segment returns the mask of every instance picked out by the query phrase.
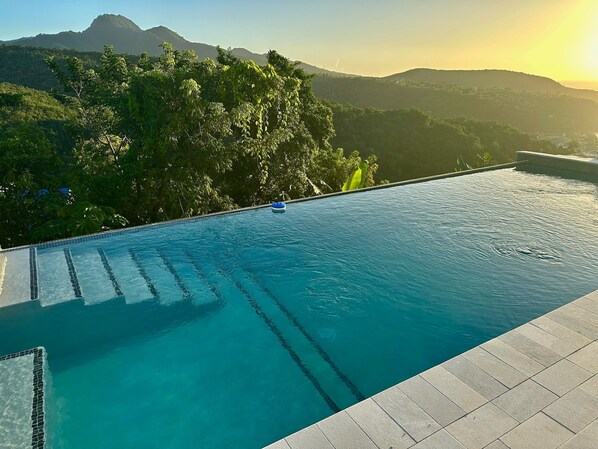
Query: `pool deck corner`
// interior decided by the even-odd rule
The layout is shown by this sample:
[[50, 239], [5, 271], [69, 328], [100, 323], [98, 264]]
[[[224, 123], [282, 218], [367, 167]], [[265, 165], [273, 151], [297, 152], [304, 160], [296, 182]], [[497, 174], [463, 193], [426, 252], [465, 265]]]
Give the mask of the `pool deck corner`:
[[598, 449], [598, 290], [586, 295], [403, 382], [270, 445], [264, 449], [555, 449]]

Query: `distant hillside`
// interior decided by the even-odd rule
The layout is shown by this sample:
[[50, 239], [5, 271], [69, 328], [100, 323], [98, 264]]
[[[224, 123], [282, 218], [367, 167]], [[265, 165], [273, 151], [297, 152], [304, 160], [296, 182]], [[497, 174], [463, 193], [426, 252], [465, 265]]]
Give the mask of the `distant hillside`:
[[[216, 46], [200, 43], [190, 42], [175, 32], [163, 26], [143, 30], [131, 20], [121, 15], [105, 14], [97, 17], [87, 29], [81, 32], [66, 31], [55, 34], [39, 34], [33, 37], [26, 37], [8, 41], [0, 41], [0, 44], [58, 49], [78, 50], [88, 52], [102, 52], [105, 45], [112, 45], [117, 53], [139, 55], [145, 52], [155, 57], [161, 53], [160, 45], [165, 41], [169, 42], [176, 50], [193, 50], [200, 59], [215, 58], [217, 54]], [[266, 59], [265, 55], [253, 53], [243, 48], [234, 48], [231, 53], [243, 59], [250, 59], [260, 64], [264, 63]], [[302, 63], [301, 67], [309, 73], [320, 74], [329, 74], [335, 76], [345, 76], [345, 75]]]
[[333, 111], [333, 121], [336, 134], [331, 143], [346, 150], [359, 149], [360, 153], [365, 155], [376, 154], [379, 163], [378, 178], [396, 181], [445, 173], [454, 171], [458, 157], [462, 156], [467, 163], [474, 167], [483, 165], [480, 156], [487, 152], [491, 155], [490, 163], [503, 163], [513, 161], [516, 157], [516, 150], [562, 153], [563, 149], [556, 147], [549, 142], [538, 139], [509, 126], [494, 122], [483, 122], [466, 119], [454, 119], [446, 120], [437, 118], [418, 110], [404, 110], [384, 111], [331, 104]]
[[95, 52], [81, 52], [70, 50], [64, 50], [40, 48], [35, 48], [15, 46], [0, 46], [0, 82], [17, 84], [31, 88], [47, 91], [54, 89], [61, 90], [62, 89], [57, 79], [47, 66], [44, 60], [50, 56], [55, 56], [59, 59], [63, 59], [69, 56], [74, 56], [82, 60], [86, 66], [94, 65], [100, 62], [101, 53]]
[[419, 68], [400, 73], [383, 78], [392, 81], [405, 81], [413, 83], [419, 83], [452, 85], [470, 88], [490, 89], [495, 88], [561, 95], [565, 95], [580, 98], [585, 98], [598, 101], [598, 91], [587, 89], [576, 89], [567, 87], [549, 78], [517, 72], [504, 70], [439, 70], [423, 68]]
[[384, 110], [417, 108], [442, 118], [456, 118], [461, 116], [483, 121], [495, 121], [505, 123], [527, 132], [555, 134], [568, 132], [589, 133], [598, 132], [598, 103], [591, 100], [547, 93], [531, 92], [500, 88], [478, 88], [441, 84], [426, 84], [403, 80], [368, 78], [335, 78], [323, 76], [314, 78], [313, 85], [314, 93], [322, 98], [343, 104], [349, 104], [362, 108], [374, 108]]

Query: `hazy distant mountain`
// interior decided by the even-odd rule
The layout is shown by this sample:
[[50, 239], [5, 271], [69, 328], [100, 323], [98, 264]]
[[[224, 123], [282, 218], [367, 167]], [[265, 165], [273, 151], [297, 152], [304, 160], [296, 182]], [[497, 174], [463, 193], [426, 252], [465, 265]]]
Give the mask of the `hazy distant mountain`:
[[[55, 34], [39, 34], [33, 37], [26, 37], [8, 41], [0, 41], [0, 44], [61, 49], [70, 49], [82, 51], [103, 51], [104, 45], [112, 45], [117, 53], [137, 55], [145, 52], [153, 56], [158, 56], [161, 52], [160, 44], [166, 41], [173, 45], [176, 50], [194, 50], [200, 59], [215, 58], [217, 54], [216, 47], [208, 44], [191, 42], [164, 26], [160, 26], [143, 30], [131, 20], [121, 15], [105, 14], [97, 17], [87, 29], [81, 32], [66, 31]], [[243, 48], [234, 48], [231, 53], [241, 58], [253, 60], [258, 63], [264, 63], [266, 59], [265, 55], [251, 52]], [[327, 74], [334, 76], [346, 76], [346, 75], [326, 70], [307, 64], [300, 64], [308, 73]]]
[[401, 79], [356, 77], [350, 78], [336, 78], [325, 76], [317, 76], [312, 83], [314, 93], [321, 98], [343, 104], [347, 104], [362, 108], [372, 108], [389, 111], [403, 109], [418, 109], [444, 119], [464, 117], [482, 121], [495, 121], [508, 124], [526, 132], [550, 134], [557, 134], [569, 132], [590, 133], [598, 133], [598, 102], [586, 98], [576, 98], [577, 89], [563, 88], [567, 94], [496, 87], [464, 87], [456, 84], [419, 82]]
[[488, 89], [494, 88], [562, 95], [591, 99], [598, 102], [598, 91], [586, 89], [576, 89], [564, 86], [550, 78], [505, 70], [441, 70], [422, 68], [417, 68], [383, 78], [390, 81], [403, 81], [413, 83], [437, 84], [452, 85], [469, 88]]

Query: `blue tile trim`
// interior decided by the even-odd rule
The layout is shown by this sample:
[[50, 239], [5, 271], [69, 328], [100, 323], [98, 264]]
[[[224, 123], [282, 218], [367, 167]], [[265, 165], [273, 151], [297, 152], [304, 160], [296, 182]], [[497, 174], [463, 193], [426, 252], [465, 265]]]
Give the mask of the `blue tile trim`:
[[36, 251], [35, 247], [30, 247], [29, 254], [30, 281], [30, 292], [31, 300], [38, 300], [38, 277], [37, 268]]
[[119, 297], [123, 296], [123, 293], [114, 274], [112, 267], [110, 265], [105, 253], [103, 249], [99, 248], [98, 252], [102, 261], [103, 266], [106, 271], [115, 291], [116, 296]]
[[80, 286], [72, 258], [71, 252], [68, 248], [64, 248], [64, 253], [67, 264], [68, 269], [70, 278], [74, 293], [76, 298], [82, 298], [82, 294]]
[[44, 390], [43, 367], [43, 350], [40, 348], [33, 349], [34, 359], [34, 377], [33, 381], [34, 385], [34, 392], [32, 413], [31, 417], [32, 425], [32, 449], [44, 449], [45, 445], [44, 412]]
[[245, 271], [251, 278], [276, 304], [293, 325], [297, 328], [314, 347], [321, 357], [326, 361], [336, 374], [352, 393], [357, 400], [360, 401], [364, 400], [366, 397], [351, 380], [336, 364], [324, 349], [307, 331], [300, 323], [298, 320], [262, 281], [253, 273], [249, 269], [245, 268]]
[[151, 279], [145, 270], [139, 259], [137, 255], [133, 250], [134, 249], [129, 249], [128, 251], [140, 274], [144, 279], [151, 293], [155, 298], [159, 296], [159, 292], [154, 285]]
[[181, 290], [185, 299], [191, 298], [191, 293], [178, 273], [175, 268], [162, 250], [157, 250], [158, 254], [163, 261], [165, 265], [168, 270], [173, 276], [178, 286]]
[[339, 412], [341, 409], [328, 394], [321, 385], [317, 379], [303, 362], [295, 350], [290, 345], [280, 330], [271, 319], [263, 310], [251, 295], [237, 279], [221, 270], [218, 270], [221, 274], [229, 279], [244, 295], [256, 313], [266, 324], [278, 339], [280, 343], [289, 354], [299, 368], [313, 385], [323, 399], [334, 413]]

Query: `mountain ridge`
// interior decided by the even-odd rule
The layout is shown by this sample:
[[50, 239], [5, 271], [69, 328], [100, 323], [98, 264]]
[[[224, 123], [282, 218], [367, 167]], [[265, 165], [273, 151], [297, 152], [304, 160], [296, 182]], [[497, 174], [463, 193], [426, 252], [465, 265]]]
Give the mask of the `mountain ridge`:
[[463, 70], [456, 69], [452, 70], [425, 68], [416, 68], [383, 77], [379, 79], [394, 82], [405, 82], [431, 84], [452, 85], [465, 88], [482, 89], [506, 89], [571, 96], [578, 98], [590, 99], [598, 102], [598, 91], [568, 87], [548, 77], [544, 76], [502, 69], [485, 69]]
[[[209, 44], [189, 41], [174, 31], [162, 25], [143, 30], [136, 23], [124, 16], [112, 14], [102, 14], [94, 19], [88, 28], [82, 31], [65, 31], [53, 34], [42, 34], [5, 41], [0, 41], [0, 45], [36, 47], [69, 50], [101, 52], [105, 45], [112, 45], [117, 53], [136, 55], [147, 53], [152, 56], [157, 56], [162, 53], [161, 44], [167, 40], [176, 50], [193, 50], [200, 59], [210, 58], [215, 59], [217, 55], [217, 47]], [[262, 65], [266, 60], [266, 55], [255, 53], [243, 48], [232, 48], [231, 53], [243, 59], [250, 59]], [[345, 74], [324, 69], [300, 61], [300, 67], [312, 74], [326, 74], [332, 76], [349, 76]]]

